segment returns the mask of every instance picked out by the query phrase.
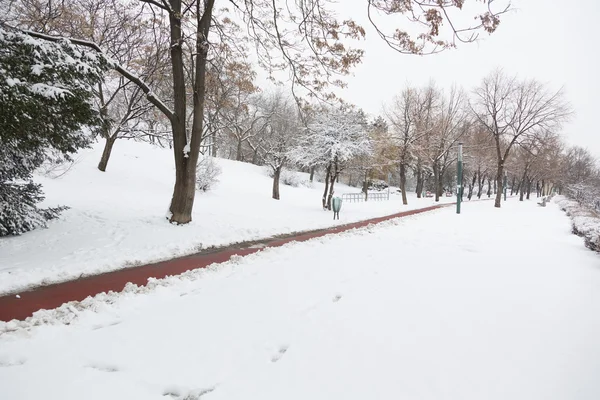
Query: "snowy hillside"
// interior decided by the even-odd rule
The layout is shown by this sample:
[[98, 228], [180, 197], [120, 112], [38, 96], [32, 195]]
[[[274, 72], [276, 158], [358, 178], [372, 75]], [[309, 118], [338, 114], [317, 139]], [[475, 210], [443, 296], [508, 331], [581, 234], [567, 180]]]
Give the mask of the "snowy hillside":
[[[315, 182], [313, 188], [281, 186], [281, 201], [271, 200], [271, 180], [262, 168], [250, 164], [218, 159], [222, 172], [220, 181], [211, 192], [197, 194], [192, 223], [185, 226], [172, 226], [165, 219], [172, 191], [174, 172], [172, 151], [130, 141], [118, 141], [115, 146], [107, 171], [103, 173], [96, 169], [103, 148], [99, 145], [77, 154], [77, 163], [65, 174], [55, 179], [39, 176], [35, 179], [43, 184], [47, 206], [65, 205], [70, 207], [59, 220], [51, 221], [48, 229], [37, 230], [20, 236], [0, 239], [0, 293], [19, 290], [29, 286], [66, 280], [89, 274], [98, 273], [195, 252], [202, 248], [267, 237], [272, 235], [332, 226], [432, 205], [434, 200], [409, 197], [409, 206], [403, 206], [399, 195], [392, 196], [391, 201], [344, 204], [339, 221], [333, 221], [331, 213], [323, 211], [320, 206], [323, 185]], [[338, 185], [335, 193], [358, 192], [356, 188]], [[443, 198], [442, 201], [449, 202], [454, 198]]]

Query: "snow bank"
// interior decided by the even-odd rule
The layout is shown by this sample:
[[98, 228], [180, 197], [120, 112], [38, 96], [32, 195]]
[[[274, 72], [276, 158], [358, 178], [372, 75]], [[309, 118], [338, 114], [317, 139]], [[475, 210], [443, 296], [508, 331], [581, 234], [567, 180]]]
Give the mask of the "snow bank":
[[584, 238], [585, 245], [592, 250], [600, 252], [600, 217], [597, 213], [573, 200], [569, 199], [564, 196], [557, 196], [552, 200], [564, 211], [571, 217], [572, 223], [572, 232], [575, 234]]
[[[403, 206], [399, 194], [388, 201], [343, 204], [339, 222], [333, 220], [332, 213], [323, 211], [321, 207], [323, 184], [315, 183], [310, 187], [280, 186], [281, 201], [271, 199], [272, 181], [261, 167], [235, 161], [216, 159], [218, 167], [222, 170], [217, 182], [209, 192], [197, 192], [192, 223], [184, 226], [173, 226], [165, 219], [174, 182], [173, 151], [133, 141], [120, 140], [116, 143], [106, 173], [100, 172], [96, 167], [102, 153], [102, 145], [98, 144], [77, 154], [75, 165], [52, 178], [38, 174], [36, 181], [42, 183], [46, 198], [43, 206], [69, 206], [60, 219], [50, 222], [47, 229], [36, 230], [21, 236], [0, 239], [0, 293], [20, 291], [32, 286], [48, 284], [193, 253], [206, 248], [306, 230], [323, 228], [434, 205], [433, 199], [418, 199], [411, 192], [408, 206]], [[359, 192], [357, 188], [336, 184], [336, 193]], [[442, 198], [440, 202], [452, 202], [455, 198]], [[302, 180], [308, 180], [308, 174], [298, 174]]]

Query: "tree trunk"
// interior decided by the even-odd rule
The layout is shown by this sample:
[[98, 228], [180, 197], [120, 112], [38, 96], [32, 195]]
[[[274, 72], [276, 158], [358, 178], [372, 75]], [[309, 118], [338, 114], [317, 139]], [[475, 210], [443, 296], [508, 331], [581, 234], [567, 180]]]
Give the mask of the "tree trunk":
[[485, 178], [484, 176], [482, 180], [482, 176], [480, 170], [479, 168], [477, 173], [478, 179], [478, 192], [477, 196], [479, 200], [480, 199], [482, 194], [483, 183], [485, 182]]
[[368, 201], [368, 196], [369, 182], [368, 178], [369, 178], [367, 169], [365, 171], [363, 179], [362, 191], [365, 195], [365, 202]]
[[329, 189], [329, 194], [327, 198], [327, 202], [326, 207], [329, 210], [331, 210], [331, 204], [334, 192], [334, 186], [336, 181], [339, 177], [336, 173], [332, 173], [331, 175], [331, 179]]
[[278, 167], [274, 169], [273, 183], [272, 194], [272, 198], [278, 200], [280, 199], [279, 184], [281, 171], [282, 167], [278, 165]]
[[327, 196], [329, 189], [329, 184], [331, 172], [331, 164], [328, 164], [326, 168], [325, 184], [325, 188], [324, 193], [322, 199], [322, 205], [323, 209], [327, 209]]
[[528, 200], [530, 199], [530, 195], [533, 182], [533, 179], [530, 179], [528, 182], [526, 198]]
[[334, 185], [339, 179], [339, 173], [338, 162], [336, 158], [332, 167], [332, 171], [330, 174], [331, 180], [329, 190], [329, 194], [327, 200], [327, 209], [331, 211], [331, 202], [334, 192]]
[[102, 156], [100, 161], [98, 165], [98, 169], [103, 172], [105, 172], [109, 159], [110, 158], [112, 149], [117, 137], [118, 136], [114, 135], [105, 139], [105, 144]]
[[175, 159], [176, 178], [170, 208], [170, 221], [179, 224], [185, 224], [191, 222], [196, 183], [196, 169], [202, 137], [203, 127], [206, 67], [208, 51], [208, 35], [212, 18], [212, 11], [214, 4], [214, 0], [208, 0], [204, 2], [204, 13], [199, 12], [201, 5], [197, 1], [197, 26], [195, 70], [193, 90], [193, 100], [194, 112], [191, 132], [190, 143], [187, 142], [185, 119], [186, 113], [186, 96], [185, 77], [183, 63], [181, 17], [181, 0], [172, 0], [171, 4], [173, 12], [169, 13], [171, 40], [170, 52], [172, 64], [174, 113], [171, 123], [173, 132], [173, 147]]
[[518, 186], [517, 192], [518, 190], [519, 194], [519, 201], [523, 201], [524, 197], [524, 190], [523, 190], [525, 186], [524, 187], [527, 177], [527, 167]]
[[423, 181], [423, 174], [420, 165], [417, 165], [416, 176], [417, 177], [416, 190], [417, 198], [421, 198], [422, 197], [423, 187], [424, 182]]
[[212, 157], [217, 157], [217, 155], [216, 134], [213, 134], [212, 138], [211, 136], [211, 143], [212, 141], [211, 148], [211, 153]]
[[488, 184], [487, 189], [487, 197], [489, 198], [491, 197], [492, 189], [491, 181], [491, 177], [488, 176], [487, 179]]
[[523, 183], [523, 179], [521, 179], [517, 185], [516, 189], [515, 190], [515, 194], [519, 194], [521, 191], [522, 193], [521, 188]]
[[513, 192], [515, 185], [516, 177], [513, 175], [512, 183], [511, 185], [510, 196], [514, 195], [513, 194]]
[[[406, 167], [405, 163], [400, 163], [399, 173], [400, 177], [400, 187], [403, 205], [407, 205], [408, 204], [406, 192]], [[420, 197], [419, 193], [417, 196]]]
[[439, 182], [440, 178], [439, 173], [439, 166], [435, 162], [433, 166], [434, 174], [434, 181], [435, 201], [438, 202], [439, 202], [439, 189], [438, 191], [439, 186]]
[[471, 200], [473, 193], [473, 189], [477, 179], [477, 174], [475, 173], [474, 172], [473, 177], [469, 186], [468, 199], [469, 200]]
[[[519, 197], [519, 201], [523, 201], [524, 199], [524, 190], [520, 190]], [[524, 180], [522, 180], [520, 184], [520, 187], [523, 187], [524, 183]]]
[[494, 182], [494, 193], [496, 194], [494, 207], [495, 205], [496, 209], [501, 207], [502, 193], [502, 183], [504, 167], [503, 163], [499, 163], [497, 170], [496, 178]]
[[311, 183], [312, 183], [314, 179], [315, 167], [316, 166], [312, 166], [310, 169], [310, 177], [309, 179]]
[[242, 146], [243, 142], [240, 140], [238, 140], [236, 154], [236, 161], [243, 161], [243, 155]]

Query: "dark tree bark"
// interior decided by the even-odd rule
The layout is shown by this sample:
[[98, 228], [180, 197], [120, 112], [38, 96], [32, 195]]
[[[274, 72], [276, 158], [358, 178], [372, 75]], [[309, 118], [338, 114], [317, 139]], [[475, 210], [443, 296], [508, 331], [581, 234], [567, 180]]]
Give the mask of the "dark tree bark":
[[474, 172], [473, 177], [469, 185], [468, 198], [468, 200], [471, 200], [473, 193], [473, 189], [477, 179], [477, 173], [475, 173]]
[[238, 140], [236, 152], [236, 161], [243, 161], [243, 150], [242, 146], [243, 142], [242, 140]]
[[280, 199], [280, 192], [279, 190], [280, 186], [279, 184], [282, 167], [278, 165], [278, 167], [274, 169], [273, 183], [272, 198], [278, 200]]
[[527, 167], [526, 167], [520, 182], [518, 186], [517, 190], [519, 193], [519, 201], [523, 201], [524, 199], [524, 191], [525, 193], [524, 187], [526, 186], [524, 186], [527, 179]]
[[422, 198], [424, 184], [424, 180], [421, 172], [417, 176], [416, 192], [417, 198]]
[[[497, 170], [496, 177], [494, 181], [494, 189], [495, 199], [494, 206], [498, 208], [502, 207], [501, 206], [502, 194], [502, 182], [504, 170], [504, 165], [501, 161], [498, 165]], [[500, 185], [498, 191], [497, 185]]]
[[513, 174], [512, 182], [511, 186], [510, 195], [511, 197], [513, 194], [513, 193], [515, 185], [516, 178]]
[[531, 189], [533, 184], [533, 179], [529, 179], [528, 181], [527, 190], [526, 199], [529, 200], [530, 198]]
[[212, 142], [211, 147], [211, 153], [212, 157], [217, 157], [217, 150], [216, 135], [213, 135], [211, 139]]
[[483, 184], [485, 181], [485, 176], [482, 177], [480, 169], [479, 168], [477, 173], [478, 181], [478, 191], [477, 195], [478, 199], [480, 199], [482, 195], [483, 188]]
[[311, 183], [312, 183], [314, 179], [315, 167], [316, 166], [312, 166], [310, 169], [310, 177], [309, 179]]
[[488, 176], [487, 179], [488, 184], [487, 193], [488, 198], [490, 198], [492, 193], [491, 177]]
[[324, 193], [322, 199], [322, 205], [323, 209], [327, 209], [327, 195], [329, 190], [329, 186], [331, 171], [332, 165], [328, 164], [326, 168], [325, 184], [325, 188]]
[[[400, 187], [403, 205], [407, 205], [408, 204], [406, 192], [406, 167], [405, 163], [400, 163], [399, 169], [400, 181]], [[416, 197], [420, 197], [419, 192]]]
[[434, 163], [433, 167], [434, 175], [434, 181], [435, 201], [439, 203], [439, 192], [440, 178], [439, 173], [440, 175], [439, 167], [437, 163]]
[[101, 158], [101, 159], [98, 165], [98, 169], [103, 172], [105, 172], [107, 167], [108, 162], [110, 158], [112, 149], [117, 137], [118, 136], [114, 135], [105, 139], [105, 144]]
[[417, 198], [421, 198], [423, 190], [424, 182], [423, 172], [420, 163], [417, 164], [416, 173], [417, 181], [416, 186], [416, 190]]
[[363, 179], [363, 184], [362, 191], [365, 195], [365, 201], [368, 201], [368, 190], [369, 186], [368, 171], [365, 171]]
[[331, 167], [330, 178], [329, 194], [327, 198], [327, 203], [326, 205], [328, 210], [331, 210], [331, 202], [334, 192], [334, 187], [335, 183], [339, 180], [339, 168], [337, 159], [336, 159]]

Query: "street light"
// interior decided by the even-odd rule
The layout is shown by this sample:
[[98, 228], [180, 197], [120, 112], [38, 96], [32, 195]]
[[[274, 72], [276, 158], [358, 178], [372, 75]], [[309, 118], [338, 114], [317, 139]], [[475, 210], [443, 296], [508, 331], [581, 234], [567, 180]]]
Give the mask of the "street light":
[[457, 203], [456, 211], [459, 215], [461, 210], [462, 190], [463, 160], [462, 150], [463, 144], [458, 142], [458, 147], [457, 170]]

